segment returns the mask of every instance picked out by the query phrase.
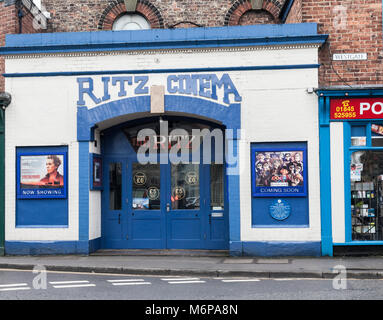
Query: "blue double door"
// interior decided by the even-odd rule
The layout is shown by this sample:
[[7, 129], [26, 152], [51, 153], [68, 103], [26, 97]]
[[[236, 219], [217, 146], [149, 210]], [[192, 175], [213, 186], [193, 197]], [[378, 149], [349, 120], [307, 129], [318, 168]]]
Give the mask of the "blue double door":
[[[104, 186], [102, 203], [102, 248], [157, 249], [228, 249], [228, 217], [225, 205], [225, 165], [212, 162], [205, 165], [201, 162], [173, 163], [168, 159], [167, 163], [149, 163], [143, 164], [138, 159], [130, 143], [123, 148], [119, 147], [118, 150], [125, 150], [127, 154], [116, 155], [112, 153], [104, 155]], [[108, 145], [112, 147], [118, 145], [118, 135], [112, 133]]]

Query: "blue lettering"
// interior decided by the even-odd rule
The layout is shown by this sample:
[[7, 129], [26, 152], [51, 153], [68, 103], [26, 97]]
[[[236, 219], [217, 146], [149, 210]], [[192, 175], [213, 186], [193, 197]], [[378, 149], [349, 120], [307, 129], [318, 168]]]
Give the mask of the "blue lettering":
[[220, 89], [223, 85], [224, 87], [224, 95], [223, 102], [227, 104], [230, 104], [229, 98], [229, 94], [233, 94], [234, 95], [234, 99], [237, 103], [238, 102], [242, 101], [242, 99], [238, 92], [229, 75], [224, 73], [220, 81], [216, 75], [213, 75], [212, 84], [212, 92], [213, 90], [212, 98], [216, 100], [218, 99], [216, 89], [217, 85]]
[[211, 91], [210, 90], [206, 91], [206, 89], [210, 89], [210, 87], [211, 75], [201, 75], [199, 78], [199, 85], [200, 83], [199, 90], [199, 94], [201, 97], [210, 98], [212, 97]]
[[102, 101], [105, 101], [110, 99], [111, 98], [109, 92], [109, 85], [110, 77], [102, 77], [102, 80], [104, 84], [104, 95], [102, 99]]
[[147, 76], [138, 76], [134, 78], [134, 82], [137, 83], [138, 83], [138, 85], [135, 89], [134, 93], [137, 94], [147, 94], [149, 93], [149, 89], [146, 85], [149, 79], [149, 77]]
[[174, 86], [173, 87], [173, 82], [177, 82], [178, 81], [178, 77], [174, 75], [172, 75], [168, 77], [167, 82], [167, 88], [169, 93], [177, 93], [178, 89], [178, 87]]
[[[94, 94], [93, 92], [94, 88], [93, 83], [93, 79], [91, 78], [77, 78], [77, 82], [79, 83], [79, 99], [76, 103], [80, 106], [85, 106], [84, 95], [84, 94], [88, 94], [88, 96], [92, 99], [95, 104], [101, 103], [101, 99], [97, 98]], [[88, 87], [84, 87], [84, 83], [88, 83]]]
[[125, 82], [129, 83], [128, 84], [128, 85], [132, 85], [132, 77], [130, 76], [123, 76], [121, 77], [113, 77], [112, 80], [112, 85], [115, 86], [119, 81], [120, 85], [120, 90], [118, 94], [119, 97], [122, 97], [127, 95], [127, 93], [125, 89]]
[[198, 94], [197, 85], [198, 75], [194, 75], [190, 76], [190, 75], [186, 77], [186, 94], [192, 94], [195, 96], [199, 95]]
[[[230, 104], [230, 98], [237, 102], [243, 101], [228, 74], [223, 74], [220, 79], [214, 74], [185, 74], [183, 75], [169, 75], [167, 79], [167, 91], [171, 94], [181, 94], [198, 96], [210, 99], [218, 100], [218, 90], [223, 90], [223, 103]], [[131, 86], [133, 82], [137, 85], [134, 90], [134, 95], [149, 94], [149, 89], [148, 84], [149, 80], [148, 76], [134, 76], [134, 80], [132, 76], [119, 76], [115, 77], [101, 77], [103, 88], [103, 94], [102, 98], [98, 98], [94, 93], [94, 83], [92, 78], [77, 78], [79, 89], [79, 98], [77, 102], [78, 106], [85, 106], [85, 94], [96, 104], [106, 101], [111, 100], [110, 85], [119, 87], [118, 97], [123, 97], [128, 95], [127, 90], [127, 86]]]

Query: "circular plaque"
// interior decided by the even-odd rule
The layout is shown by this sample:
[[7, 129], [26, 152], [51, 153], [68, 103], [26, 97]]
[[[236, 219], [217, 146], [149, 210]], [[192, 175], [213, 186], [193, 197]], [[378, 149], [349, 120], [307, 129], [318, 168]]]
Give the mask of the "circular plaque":
[[269, 206], [269, 212], [272, 218], [273, 218], [280, 221], [287, 219], [290, 215], [291, 211], [291, 207], [286, 201], [279, 199], [275, 201]]
[[195, 171], [191, 171], [187, 173], [186, 172], [185, 178], [185, 182], [190, 185], [197, 185], [198, 183], [198, 176]]
[[160, 194], [160, 190], [156, 187], [149, 187], [147, 191], [148, 197], [151, 200], [157, 200], [159, 198]]
[[133, 177], [134, 184], [139, 185], [145, 185], [145, 184], [147, 180], [146, 174], [142, 172], [136, 172]]
[[184, 188], [180, 186], [176, 186], [173, 190], [172, 194], [175, 200], [180, 200], [184, 198], [186, 193], [186, 192]]

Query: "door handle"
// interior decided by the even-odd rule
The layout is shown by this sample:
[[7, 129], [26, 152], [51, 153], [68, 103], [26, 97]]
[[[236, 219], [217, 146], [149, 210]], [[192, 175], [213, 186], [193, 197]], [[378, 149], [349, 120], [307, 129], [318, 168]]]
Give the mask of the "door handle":
[[120, 222], [121, 214], [119, 212], [118, 219], [118, 224], [120, 224]]
[[166, 211], [169, 212], [170, 212], [170, 205], [168, 202], [166, 205]]

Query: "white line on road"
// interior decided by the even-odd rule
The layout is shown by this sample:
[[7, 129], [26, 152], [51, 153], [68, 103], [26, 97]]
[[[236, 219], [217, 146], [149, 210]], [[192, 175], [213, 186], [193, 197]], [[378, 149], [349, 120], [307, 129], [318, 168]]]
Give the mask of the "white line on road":
[[316, 281], [323, 280], [331, 280], [333, 279], [317, 278], [272, 278], [268, 280], [281, 281], [308, 281], [312, 280]]
[[222, 282], [257, 282], [261, 280], [258, 279], [223, 279]]
[[28, 287], [11, 287], [9, 288], [4, 288], [0, 289], [0, 291], [9, 291], [24, 290], [29, 290], [32, 288]]
[[112, 283], [112, 285], [117, 286], [132, 285], [140, 285], [151, 284], [151, 282], [120, 282], [116, 283]]
[[0, 288], [5, 287], [14, 287], [23, 286], [27, 286], [27, 283], [18, 283], [16, 284], [4, 284], [0, 285]]
[[89, 281], [85, 280], [77, 280], [73, 281], [56, 281], [48, 282], [53, 285], [68, 284], [76, 284], [85, 283], [89, 283]]
[[191, 281], [171, 281], [167, 283], [172, 284], [183, 284], [198, 283], [205, 283], [205, 281], [193, 280]]
[[94, 287], [97, 285], [93, 284], [76, 284], [74, 285], [55, 285], [52, 287], [57, 288], [72, 288], [89, 287]]
[[160, 280], [167, 281], [185, 281], [194, 280], [198, 280], [201, 278], [163, 278]]
[[137, 282], [144, 281], [144, 279], [116, 279], [112, 280], [107, 280], [107, 281], [112, 283], [123, 282]]

